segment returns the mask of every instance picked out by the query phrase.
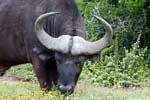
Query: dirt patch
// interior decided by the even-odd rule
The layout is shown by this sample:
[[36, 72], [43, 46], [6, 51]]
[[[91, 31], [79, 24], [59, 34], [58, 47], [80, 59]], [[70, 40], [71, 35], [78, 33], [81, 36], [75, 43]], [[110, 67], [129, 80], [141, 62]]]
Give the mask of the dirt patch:
[[0, 84], [5, 83], [9, 83], [7, 84], [13, 85], [17, 83], [18, 82], [22, 81], [22, 80], [12, 76], [4, 75], [5, 76], [0, 76]]

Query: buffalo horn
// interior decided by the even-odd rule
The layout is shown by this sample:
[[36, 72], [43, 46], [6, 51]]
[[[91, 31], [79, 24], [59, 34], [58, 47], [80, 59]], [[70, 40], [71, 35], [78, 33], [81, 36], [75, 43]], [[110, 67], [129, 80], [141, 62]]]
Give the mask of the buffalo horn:
[[37, 37], [44, 46], [51, 50], [56, 50], [60, 52], [67, 53], [69, 52], [69, 45], [71, 38], [71, 36], [67, 35], [63, 35], [57, 38], [52, 37], [49, 35], [48, 34], [43, 28], [44, 21], [45, 21], [47, 17], [57, 14], [59, 13], [57, 12], [49, 12], [51, 13], [46, 13], [39, 16], [36, 21], [35, 24], [35, 32], [37, 36]]
[[82, 38], [78, 36], [74, 36], [73, 39], [73, 45], [71, 51], [72, 54], [75, 55], [85, 54], [86, 55], [90, 55], [99, 53], [99, 51], [100, 51], [105, 47], [106, 47], [111, 40], [112, 40], [113, 32], [111, 25], [108, 23], [102, 18], [95, 15], [93, 16], [100, 21], [104, 27], [105, 29], [105, 35], [100, 40], [93, 42], [89, 42]]

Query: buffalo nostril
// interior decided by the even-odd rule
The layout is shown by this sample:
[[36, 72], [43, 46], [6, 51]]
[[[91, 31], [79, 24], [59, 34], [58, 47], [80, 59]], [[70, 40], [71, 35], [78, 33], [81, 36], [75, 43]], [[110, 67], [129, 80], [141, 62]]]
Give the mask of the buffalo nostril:
[[4, 72], [0, 72], [0, 76], [3, 76], [4, 74]]

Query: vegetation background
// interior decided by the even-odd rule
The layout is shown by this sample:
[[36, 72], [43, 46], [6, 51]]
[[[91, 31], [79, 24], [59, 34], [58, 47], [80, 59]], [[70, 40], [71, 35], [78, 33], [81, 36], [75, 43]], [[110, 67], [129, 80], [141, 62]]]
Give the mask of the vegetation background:
[[79, 3], [82, 13], [86, 20], [87, 30], [88, 36], [87, 34], [87, 39], [91, 40], [95, 40], [103, 36], [104, 32], [103, 27], [100, 27], [99, 23], [92, 17], [93, 13], [100, 16], [107, 20], [112, 26], [114, 31], [114, 36], [111, 45], [102, 51], [97, 62], [93, 63], [89, 61], [85, 63], [84, 71], [85, 75], [82, 75], [88, 77], [94, 82], [102, 83], [106, 86], [118, 86], [116, 87], [124, 86], [122, 87], [137, 86], [148, 85], [150, 82], [150, 27], [150, 0], [78, 0], [78, 5]]
[[[104, 86], [111, 87], [150, 87], [150, 0], [76, 0], [77, 3], [82, 13], [83, 18], [84, 17], [87, 28], [87, 40], [94, 41], [102, 37], [105, 33], [104, 29], [97, 20], [94, 19], [92, 15], [95, 14], [102, 17], [108, 21], [112, 26], [114, 31], [114, 35], [113, 40], [110, 45], [106, 48], [102, 50], [97, 61], [93, 63], [94, 62], [90, 61], [85, 62], [83, 71], [80, 80], [87, 80], [95, 84], [100, 84]], [[38, 81], [32, 71], [32, 66], [29, 64], [26, 65], [23, 65], [16, 67], [11, 68], [8, 72], [8, 74], [17, 77], [27, 80]], [[127, 98], [114, 98], [118, 96], [114, 96], [112, 99], [106, 98], [103, 100], [127, 100]], [[89, 98], [89, 100], [95, 100], [100, 100], [100, 98], [93, 95], [93, 99]], [[86, 100], [90, 93], [80, 100]], [[146, 96], [150, 98], [150, 93]], [[71, 100], [77, 100], [76, 98]], [[139, 100], [138, 98], [133, 100]], [[81, 92], [77, 94], [82, 94]], [[104, 89], [104, 91], [106, 90], [108, 89]], [[83, 86], [79, 87], [80, 88]], [[70, 100], [72, 99], [67, 99]], [[145, 99], [140, 99], [143, 100]]]

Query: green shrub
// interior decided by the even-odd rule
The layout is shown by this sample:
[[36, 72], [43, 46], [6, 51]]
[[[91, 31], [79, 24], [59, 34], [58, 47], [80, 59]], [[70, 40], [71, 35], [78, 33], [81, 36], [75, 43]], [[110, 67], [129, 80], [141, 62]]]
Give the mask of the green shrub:
[[133, 44], [131, 49], [129, 50], [125, 49], [125, 53], [124, 57], [120, 57], [115, 55], [110, 56], [104, 55], [106, 56], [102, 58], [104, 59], [99, 59], [99, 61], [96, 61], [98, 62], [94, 64], [89, 61], [85, 63], [83, 78], [85, 76], [89, 78], [94, 82], [97, 82], [102, 83], [107, 86], [126, 86], [124, 87], [133, 86], [138, 86], [145, 85], [145, 83], [149, 82], [150, 78], [150, 68], [149, 66], [150, 56], [146, 56], [148, 51], [147, 50], [145, 47], [144, 49], [139, 47], [139, 37], [137, 41], [137, 42]]

